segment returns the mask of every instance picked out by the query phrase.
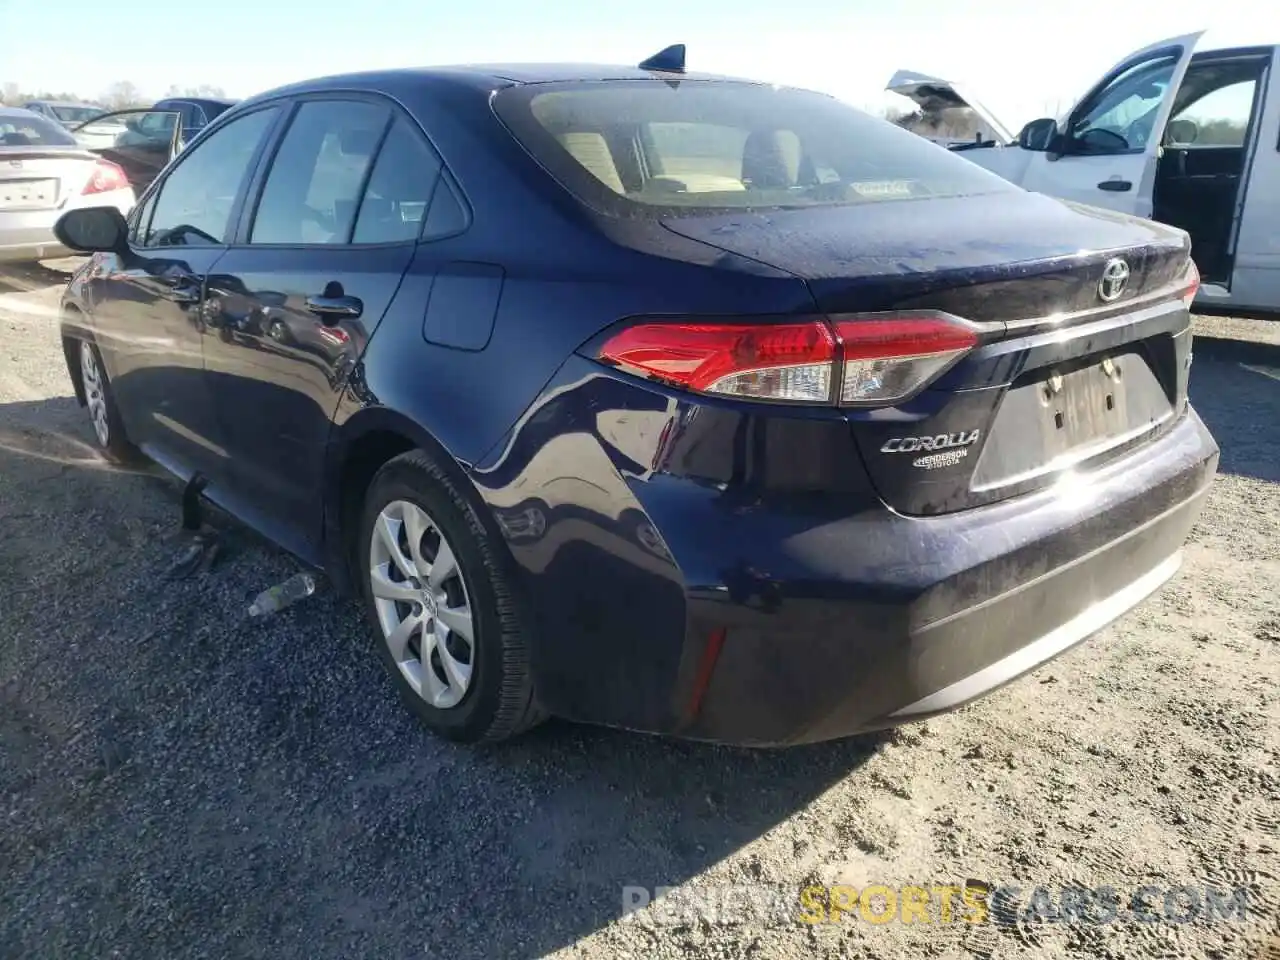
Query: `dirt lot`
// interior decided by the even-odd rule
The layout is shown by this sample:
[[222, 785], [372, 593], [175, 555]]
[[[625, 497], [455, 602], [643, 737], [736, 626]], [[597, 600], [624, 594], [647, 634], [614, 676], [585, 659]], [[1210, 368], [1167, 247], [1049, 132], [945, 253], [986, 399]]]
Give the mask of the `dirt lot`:
[[[209, 574], [173, 583], [162, 576], [178, 548], [178, 488], [168, 479], [107, 469], [92, 453], [88, 421], [73, 401], [56, 336], [56, 273], [43, 269], [0, 281], [0, 905], [0, 955], [7, 957], [380, 957], [985, 957], [1068, 955], [1123, 958], [1280, 956], [1280, 347], [1279, 326], [1213, 322], [1203, 329], [1238, 339], [1197, 342], [1192, 398], [1223, 446], [1222, 471], [1175, 582], [1116, 626], [1013, 686], [957, 714], [882, 737], [778, 752], [731, 751], [552, 723], [510, 746], [481, 750], [450, 747], [423, 733], [394, 701], [357, 612], [325, 591], [271, 620], [251, 623], [244, 610], [254, 594], [296, 568], [290, 558], [228, 522], [227, 554]], [[758, 912], [712, 921], [645, 912], [620, 923], [624, 887], [744, 884], [794, 892], [809, 884], [966, 884], [1044, 886], [1056, 902], [1063, 886], [1115, 887], [1122, 905], [1113, 923], [1038, 923], [1020, 906], [1011, 923], [871, 923], [857, 915], [817, 926]], [[1247, 890], [1245, 919], [1166, 921], [1163, 891], [1206, 884]], [[1139, 922], [1125, 905], [1142, 884], [1154, 885], [1156, 922]]]

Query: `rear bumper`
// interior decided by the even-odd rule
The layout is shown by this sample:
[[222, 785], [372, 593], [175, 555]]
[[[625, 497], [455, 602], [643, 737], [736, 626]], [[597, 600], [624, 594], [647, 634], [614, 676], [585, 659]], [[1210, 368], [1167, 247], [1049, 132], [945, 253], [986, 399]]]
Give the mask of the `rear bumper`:
[[[989, 663], [893, 712], [887, 719], [891, 721], [918, 719], [957, 708], [1027, 673], [1100, 630], [1133, 608], [1161, 587], [1177, 572], [1182, 560], [1182, 550], [1178, 550], [1132, 581], [1092, 602], [1070, 618], [993, 663]], [[1053, 590], [1066, 588], [1065, 579], [1069, 572], [1056, 570], [1045, 585], [1035, 584], [1030, 587], [1031, 591], [1043, 588]], [[1157, 537], [1143, 540], [1147, 545], [1155, 544], [1158, 552], [1178, 542]], [[995, 601], [1006, 606], [1017, 605], [1018, 598], [1005, 595]], [[926, 678], [920, 689], [936, 687], [941, 680]], [[1079, 562], [1101, 568], [1091, 557]], [[1121, 574], [1114, 563], [1108, 563], [1110, 573]], [[976, 615], [966, 610], [961, 616], [973, 620]], [[980, 623], [983, 618], [983, 612], [978, 610], [976, 617]], [[974, 643], [969, 649], [980, 649], [980, 645]], [[1175, 533], [1180, 527], [1175, 524], [1171, 528]]]
[[1074, 480], [976, 508], [915, 518], [890, 510], [872, 488], [841, 416], [818, 410], [759, 415], [747, 405], [694, 400], [613, 378], [584, 362], [570, 367], [547, 401], [491, 460], [471, 473], [516, 564], [531, 618], [530, 663], [541, 706], [565, 718], [720, 742], [771, 745], [829, 739], [909, 721], [958, 706], [1053, 657], [1120, 616], [1171, 575], [1217, 469], [1219, 448], [1191, 408], [1158, 437], [1103, 465], [1081, 467]]
[[69, 251], [57, 241], [53, 233], [53, 228], [63, 210], [55, 210], [0, 213], [0, 262], [33, 261], [69, 256]]
[[72, 255], [70, 250], [57, 241], [54, 235], [54, 227], [60, 217], [70, 209], [92, 206], [112, 206], [127, 217], [134, 205], [134, 194], [131, 188], [82, 197], [77, 195], [56, 210], [0, 212], [0, 262], [26, 262], [60, 258]]
[[[747, 617], [727, 629], [696, 712], [678, 732], [694, 738], [764, 745], [823, 740], [900, 724], [955, 709], [1023, 675], [1099, 631], [1159, 589], [1178, 569], [1182, 546], [1202, 507], [1219, 460], [1216, 444], [1193, 411], [1164, 439], [1092, 475], [1074, 491], [1026, 498], [962, 515], [916, 520], [886, 514], [882, 531], [850, 530], [846, 548], [879, 555], [883, 575], [858, 585], [857, 599], [841, 584], [823, 584], [822, 593], [847, 596], [846, 602], [816, 599], [796, 605], [792, 617]], [[903, 567], [913, 564], [928, 573], [903, 594]]]
[[55, 239], [51, 230], [46, 234], [17, 241], [9, 242], [12, 238], [0, 233], [0, 263], [27, 262], [61, 258], [72, 255], [70, 251]]

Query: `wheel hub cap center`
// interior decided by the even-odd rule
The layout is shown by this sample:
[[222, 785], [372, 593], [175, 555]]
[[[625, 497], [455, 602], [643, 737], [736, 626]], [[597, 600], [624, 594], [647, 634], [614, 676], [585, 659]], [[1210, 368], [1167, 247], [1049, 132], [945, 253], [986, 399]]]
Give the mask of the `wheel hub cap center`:
[[423, 609], [426, 617], [431, 619], [435, 619], [437, 615], [438, 605], [436, 600], [429, 591], [424, 591], [422, 598]]

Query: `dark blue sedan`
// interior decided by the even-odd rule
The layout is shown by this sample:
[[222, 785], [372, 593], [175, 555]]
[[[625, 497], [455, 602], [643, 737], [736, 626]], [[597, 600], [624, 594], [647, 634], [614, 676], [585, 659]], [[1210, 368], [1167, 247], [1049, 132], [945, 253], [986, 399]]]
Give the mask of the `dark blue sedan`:
[[918, 137], [817, 93], [684, 72], [678, 61], [614, 68], [561, 65], [396, 70], [315, 80], [256, 96], [221, 114], [152, 184], [126, 222], [114, 209], [69, 212], [58, 226], [64, 243], [92, 255], [65, 292], [62, 329], [70, 377], [108, 456], [151, 458], [360, 598], [395, 686], [432, 730], [467, 742], [509, 737], [548, 715], [701, 739], [763, 745], [820, 740], [914, 720], [968, 703], [1068, 649], [1140, 602], [1172, 576], [1217, 467], [1218, 447], [1186, 400], [1196, 275], [1183, 231], [1029, 193]]

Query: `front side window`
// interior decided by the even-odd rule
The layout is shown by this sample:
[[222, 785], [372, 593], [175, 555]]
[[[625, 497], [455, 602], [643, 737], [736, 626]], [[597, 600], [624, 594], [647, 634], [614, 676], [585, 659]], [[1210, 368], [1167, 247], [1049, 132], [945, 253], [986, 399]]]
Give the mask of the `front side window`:
[[247, 178], [256, 153], [276, 114], [276, 107], [258, 110], [233, 120], [193, 147], [172, 170], [159, 188], [150, 222], [146, 228], [144, 246], [215, 245], [223, 243], [229, 227], [236, 199]]
[[390, 109], [363, 101], [319, 101], [303, 102], [289, 126], [266, 179], [253, 222], [250, 239], [253, 244], [344, 244], [350, 242], [363, 183], [390, 117]]
[[1131, 66], [1093, 96], [1082, 111], [1072, 121], [1069, 133], [1078, 153], [1093, 155], [1109, 155], [1141, 152], [1152, 137], [1154, 125], [1178, 62], [1177, 56], [1164, 56]]
[[1015, 190], [1007, 181], [904, 130], [821, 94], [755, 84], [723, 81], [597, 81], [507, 88], [495, 97], [495, 111], [510, 131], [573, 194], [600, 212], [629, 217], [858, 204], [927, 197], [944, 197]]

